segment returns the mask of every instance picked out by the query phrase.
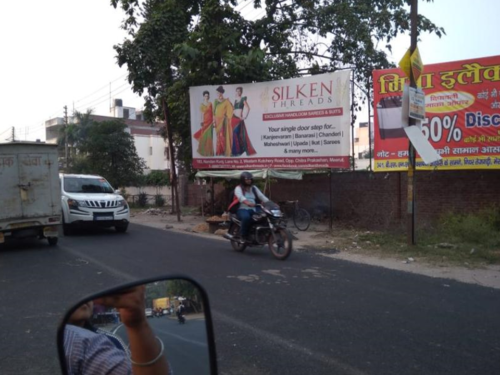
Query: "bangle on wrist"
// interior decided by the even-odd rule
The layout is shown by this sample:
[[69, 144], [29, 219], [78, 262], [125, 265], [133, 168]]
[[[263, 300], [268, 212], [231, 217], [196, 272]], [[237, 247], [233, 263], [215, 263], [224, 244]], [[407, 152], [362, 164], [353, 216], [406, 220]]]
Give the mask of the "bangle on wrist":
[[132, 360], [132, 358], [130, 358], [130, 360], [132, 364], [133, 365], [141, 367], [146, 367], [152, 365], [158, 361], [163, 355], [164, 351], [164, 345], [162, 341], [159, 337], [156, 336], [156, 339], [159, 341], [160, 345], [160, 352], [157, 357], [152, 360], [148, 362], [143, 363], [139, 363]]

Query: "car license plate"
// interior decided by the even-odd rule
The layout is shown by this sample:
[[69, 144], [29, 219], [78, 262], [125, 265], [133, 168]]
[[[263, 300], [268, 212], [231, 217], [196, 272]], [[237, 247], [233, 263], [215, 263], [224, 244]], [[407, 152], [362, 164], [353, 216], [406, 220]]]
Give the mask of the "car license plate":
[[46, 226], [48, 227], [44, 227], [43, 232], [44, 236], [47, 237], [58, 237], [58, 228], [55, 226]]
[[112, 216], [96, 216], [95, 215], [94, 220], [99, 221], [110, 221], [114, 220], [114, 217]]

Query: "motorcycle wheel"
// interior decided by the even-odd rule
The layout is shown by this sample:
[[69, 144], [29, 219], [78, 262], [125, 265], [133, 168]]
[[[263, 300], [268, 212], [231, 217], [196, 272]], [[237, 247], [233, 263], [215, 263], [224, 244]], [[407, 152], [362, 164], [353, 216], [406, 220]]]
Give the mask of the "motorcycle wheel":
[[268, 245], [269, 249], [274, 257], [280, 260], [285, 260], [291, 255], [292, 251], [292, 235], [288, 230], [280, 228], [280, 229], [276, 230], [275, 234], [277, 241], [276, 243], [274, 237], [271, 233], [268, 240]]
[[[237, 241], [233, 240], [231, 240], [231, 245], [233, 249], [234, 250], [238, 252], [242, 252], [246, 249], [247, 245], [247, 244], [244, 243], [242, 244]], [[237, 225], [235, 225], [233, 224], [230, 229], [230, 234], [233, 236], [238, 236], [239, 234], [240, 227]]]

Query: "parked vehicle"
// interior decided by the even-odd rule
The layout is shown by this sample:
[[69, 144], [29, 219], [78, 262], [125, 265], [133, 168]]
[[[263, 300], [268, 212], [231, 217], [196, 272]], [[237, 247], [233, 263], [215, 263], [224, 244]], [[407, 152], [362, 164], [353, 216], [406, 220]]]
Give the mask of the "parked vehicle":
[[292, 234], [286, 229], [286, 225], [282, 219], [283, 215], [278, 205], [271, 201], [269, 201], [261, 205], [256, 206], [260, 210], [252, 216], [253, 223], [250, 229], [249, 241], [244, 241], [239, 238], [240, 227], [241, 223], [235, 214], [229, 214], [229, 220], [230, 222], [228, 232], [224, 237], [230, 240], [232, 246], [235, 251], [242, 252], [249, 246], [263, 246], [267, 244], [273, 256], [280, 260], [285, 260], [291, 255], [292, 249]]
[[50, 245], [56, 245], [58, 241], [58, 227], [61, 222], [61, 216], [60, 185], [58, 179], [58, 159], [57, 146], [36, 142], [14, 142], [12, 143], [0, 144], [0, 243], [5, 242], [5, 237], [18, 238], [36, 237], [47, 239]]
[[147, 308], [146, 307], [145, 312], [146, 317], [153, 317], [153, 309], [151, 308]]
[[127, 203], [118, 190], [115, 191], [106, 179], [97, 175], [60, 174], [60, 178], [62, 193], [63, 229], [65, 234], [69, 234], [73, 225], [94, 225], [104, 227], [110, 227], [114, 226], [117, 231], [122, 233], [127, 231], [130, 217], [130, 211]]

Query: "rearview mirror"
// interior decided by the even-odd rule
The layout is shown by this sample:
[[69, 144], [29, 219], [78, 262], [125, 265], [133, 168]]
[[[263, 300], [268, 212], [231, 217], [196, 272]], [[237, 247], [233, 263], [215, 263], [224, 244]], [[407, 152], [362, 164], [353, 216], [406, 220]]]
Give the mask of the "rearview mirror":
[[57, 335], [58, 353], [63, 374], [71, 375], [82, 374], [146, 374], [179, 375], [198, 374], [217, 375], [215, 345], [210, 310], [206, 293], [198, 283], [185, 277], [166, 277], [136, 282], [124, 285], [87, 297], [69, 309], [59, 327]]

